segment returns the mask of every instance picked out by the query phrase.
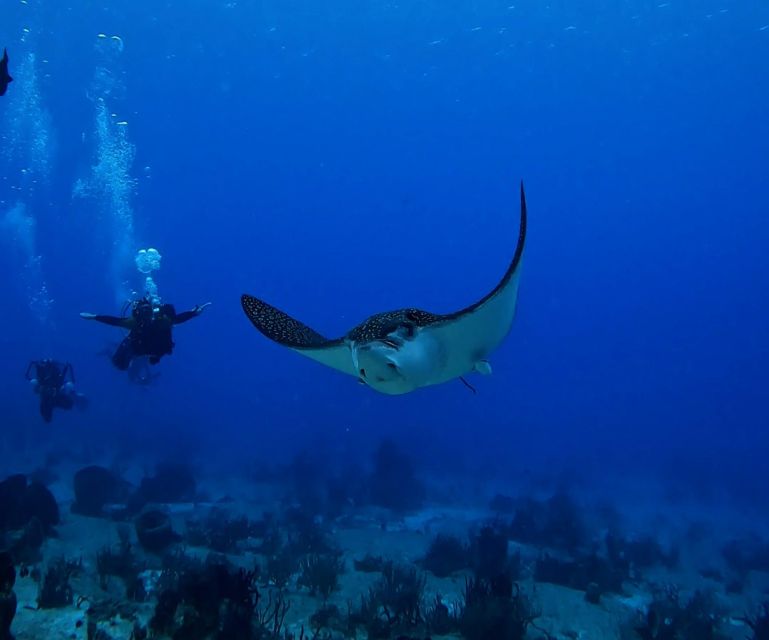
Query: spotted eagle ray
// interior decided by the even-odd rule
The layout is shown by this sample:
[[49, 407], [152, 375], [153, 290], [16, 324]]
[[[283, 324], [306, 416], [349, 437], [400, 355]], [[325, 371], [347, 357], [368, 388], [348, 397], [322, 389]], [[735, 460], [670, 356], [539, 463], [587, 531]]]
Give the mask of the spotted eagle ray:
[[520, 193], [520, 221], [516, 247], [510, 264], [496, 287], [475, 303], [459, 311], [448, 314], [435, 314], [415, 308], [407, 308], [373, 315], [340, 338], [329, 339], [282, 311], [246, 293], [240, 297], [243, 310], [257, 329], [270, 340], [330, 367], [352, 376], [379, 392], [392, 395], [404, 394], [419, 388], [459, 379], [473, 371], [488, 375], [492, 372], [487, 358], [502, 342], [511, 328], [516, 308], [520, 266], [526, 237], [527, 213], [524, 189], [521, 182]]

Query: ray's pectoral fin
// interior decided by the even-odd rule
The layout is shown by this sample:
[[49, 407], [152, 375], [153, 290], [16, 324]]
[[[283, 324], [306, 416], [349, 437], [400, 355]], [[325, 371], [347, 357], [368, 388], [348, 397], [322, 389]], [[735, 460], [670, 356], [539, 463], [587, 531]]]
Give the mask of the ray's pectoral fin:
[[491, 366], [485, 358], [499, 347], [510, 330], [515, 314], [521, 265], [527, 230], [527, 210], [524, 189], [521, 183], [520, 196], [520, 216], [516, 248], [506, 271], [495, 287], [477, 302], [457, 312], [443, 316], [428, 328], [436, 341], [445, 346], [448, 357], [442, 373], [441, 381], [464, 375], [471, 371], [487, 375], [491, 373]]
[[353, 359], [348, 344], [342, 339], [328, 339], [306, 325], [277, 308], [259, 299], [244, 293], [241, 297], [241, 302], [244, 312], [255, 327], [267, 338], [280, 345], [291, 349], [320, 363], [352, 376], [359, 377], [353, 365]]

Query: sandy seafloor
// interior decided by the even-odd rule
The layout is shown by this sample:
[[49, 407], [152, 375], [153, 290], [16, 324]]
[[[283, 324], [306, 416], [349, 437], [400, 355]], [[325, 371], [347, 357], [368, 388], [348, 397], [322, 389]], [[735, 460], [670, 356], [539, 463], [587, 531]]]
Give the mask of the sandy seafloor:
[[[727, 540], [748, 535], [766, 535], [765, 522], [759, 527], [756, 515], [730, 506], [665, 500], [665, 491], [653, 492], [647, 486], [626, 490], [624, 503], [614, 500], [614, 507], [622, 517], [624, 530], [636, 533], [651, 532], [662, 542], [679, 540], [693, 524], [705, 533], [698, 544], [682, 546], [679, 565], [671, 571], [661, 567], [644, 572], [636, 582], [624, 584], [625, 595], [604, 595], [599, 605], [587, 603], [584, 592], [524, 578], [519, 584], [542, 611], [535, 628], [530, 628], [526, 638], [614, 640], [638, 637], [624, 629], [637, 618], [651, 600], [652, 585], [676, 584], [683, 596], [699, 589], [712, 589], [727, 612], [722, 630], [726, 637], [743, 640], [751, 634], [741, 617], [756, 612], [762, 603], [769, 600], [769, 574], [752, 571], [742, 594], [727, 594], [723, 583], [701, 577], [700, 570], [706, 568], [727, 572], [720, 550]], [[471, 527], [481, 525], [493, 518], [483, 486], [464, 484], [464, 499], [441, 500], [405, 517], [374, 508], [354, 509], [334, 522], [325, 523], [334, 543], [344, 551], [345, 572], [340, 577], [340, 587], [327, 601], [345, 611], [349, 602], [357, 602], [379, 574], [356, 572], [352, 562], [370, 553], [398, 561], [413, 562], [421, 558], [436, 533], [445, 532], [464, 536]], [[11, 631], [18, 640], [85, 639], [87, 603], [110, 597], [117, 599], [124, 597], [124, 588], [118, 578], [112, 579], [106, 592], [100, 588], [96, 574], [96, 554], [107, 545], [118, 544], [117, 523], [107, 519], [78, 516], [71, 513], [73, 473], [82, 465], [60, 466], [55, 471], [57, 479], [48, 486], [59, 503], [61, 522], [56, 528], [58, 536], [45, 539], [41, 567], [59, 557], [82, 561], [83, 569], [72, 581], [75, 604], [61, 609], [37, 609], [38, 583], [29, 576], [16, 578], [18, 609]], [[275, 510], [281, 488], [234, 477], [219, 479], [201, 472], [197, 487], [207, 502], [164, 505], [172, 515], [175, 529], [183, 534], [187, 518], [206, 515], [212, 507], [256, 519]], [[297, 584], [294, 576], [287, 587], [291, 605], [284, 628], [297, 633], [302, 626], [309, 630], [309, 618], [323, 603]], [[446, 603], [460, 602], [465, 585], [465, 573], [440, 580], [427, 571], [426, 601], [440, 594]], [[101, 626], [115, 639], [130, 639], [132, 623], [117, 616]], [[227, 557], [235, 565], [251, 568], [262, 559], [257, 554], [246, 551]], [[524, 568], [535, 560], [541, 549], [510, 542], [510, 551], [521, 551]], [[147, 602], [134, 604], [138, 620], [146, 625], [156, 604], [152, 597]], [[142, 551], [130, 526], [134, 551], [151, 566], [160, 567], [160, 557]], [[580, 503], [605, 504], [605, 496], [580, 489]], [[209, 549], [179, 545], [190, 555], [206, 558]], [[137, 482], [144, 472], [139, 468], [123, 473], [126, 479]], [[516, 494], [516, 487], [508, 487], [510, 495]]]

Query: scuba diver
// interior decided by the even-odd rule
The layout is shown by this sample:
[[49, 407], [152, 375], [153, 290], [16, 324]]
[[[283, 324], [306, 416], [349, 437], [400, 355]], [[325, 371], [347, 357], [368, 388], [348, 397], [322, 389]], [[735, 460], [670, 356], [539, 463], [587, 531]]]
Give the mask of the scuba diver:
[[[70, 410], [76, 405], [83, 410], [87, 405], [87, 398], [82, 394], [75, 391], [75, 382], [73, 369], [70, 363], [63, 364], [50, 359], [29, 362], [25, 377], [32, 385], [34, 390], [40, 397], [40, 413], [46, 423], [51, 423], [54, 408]], [[31, 374], [34, 367], [34, 375]]]
[[83, 318], [130, 330], [128, 334], [116, 349], [111, 359], [114, 366], [120, 370], [127, 371], [135, 357], [142, 356], [149, 356], [148, 361], [151, 365], [157, 364], [164, 355], [170, 355], [175, 345], [172, 339], [172, 329], [174, 325], [181, 324], [201, 314], [211, 303], [198, 304], [191, 310], [177, 314], [172, 304], [155, 305], [149, 296], [133, 302], [130, 316], [120, 317], [87, 313], [79, 314]]

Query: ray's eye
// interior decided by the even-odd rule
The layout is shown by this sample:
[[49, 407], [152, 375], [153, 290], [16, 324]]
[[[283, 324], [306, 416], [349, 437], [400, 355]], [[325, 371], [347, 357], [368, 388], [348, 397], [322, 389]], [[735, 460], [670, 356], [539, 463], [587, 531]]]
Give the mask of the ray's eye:
[[364, 368], [361, 368], [360, 371], [361, 376], [364, 378], [366, 378], [366, 373]]

